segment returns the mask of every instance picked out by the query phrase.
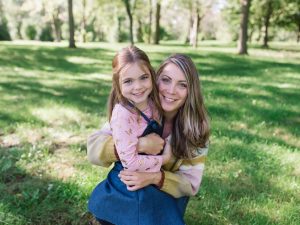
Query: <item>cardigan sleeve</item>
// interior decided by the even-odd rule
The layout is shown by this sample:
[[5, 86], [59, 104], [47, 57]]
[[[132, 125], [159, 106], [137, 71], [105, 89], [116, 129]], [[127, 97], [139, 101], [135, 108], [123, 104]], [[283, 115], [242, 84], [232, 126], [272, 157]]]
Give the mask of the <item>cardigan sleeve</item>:
[[90, 135], [87, 139], [87, 157], [89, 161], [93, 164], [105, 167], [109, 167], [113, 162], [117, 161], [117, 158], [114, 151], [114, 143], [112, 138], [112, 134], [109, 123], [107, 123], [109, 122], [105, 123], [101, 129], [97, 131]]
[[113, 110], [111, 119], [110, 123], [112, 131], [113, 138], [119, 158], [124, 168], [129, 171], [150, 172], [156, 172], [160, 171], [163, 161], [163, 156], [159, 155], [139, 155], [137, 150], [138, 138], [140, 136], [139, 131], [138, 122], [135, 114], [131, 112], [123, 106], [119, 104], [116, 104]]
[[166, 192], [177, 198], [184, 196], [192, 196], [196, 195], [199, 189], [202, 180], [205, 162], [207, 156], [208, 148], [198, 148], [197, 151], [197, 155], [191, 159], [182, 160], [182, 162], [177, 170], [173, 172], [169, 171], [164, 171], [165, 173], [164, 181], [161, 190]]

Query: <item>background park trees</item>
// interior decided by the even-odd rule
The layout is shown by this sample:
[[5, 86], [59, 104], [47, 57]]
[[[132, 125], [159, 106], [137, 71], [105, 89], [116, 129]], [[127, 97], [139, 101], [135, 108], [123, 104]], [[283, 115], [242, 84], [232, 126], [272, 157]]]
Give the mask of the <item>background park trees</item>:
[[12, 40], [23, 39], [60, 42], [62, 40], [69, 40], [71, 47], [77, 42], [105, 41], [112, 42], [128, 42], [132, 43], [141, 42], [157, 44], [162, 40], [177, 40], [195, 47], [203, 40], [213, 39], [231, 41], [238, 41], [238, 53], [247, 54], [247, 43], [255, 41], [268, 48], [268, 41], [273, 40], [283, 41], [287, 40], [300, 41], [300, 0], [229, 0], [225, 1], [215, 0], [206, 1], [202, 0], [120, 0], [115, 1], [101, 0], [74, 0], [70, 1], [58, 0], [49, 1], [43, 0], [38, 1], [30, 0], [0, 0], [0, 40]]

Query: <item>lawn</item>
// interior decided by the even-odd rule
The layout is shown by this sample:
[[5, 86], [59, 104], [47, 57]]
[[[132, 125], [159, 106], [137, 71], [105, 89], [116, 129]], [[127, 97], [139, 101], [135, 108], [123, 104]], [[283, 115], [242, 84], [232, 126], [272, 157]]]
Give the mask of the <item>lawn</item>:
[[[234, 45], [215, 42], [202, 42], [197, 50], [170, 41], [159, 46], [137, 45], [148, 53], [155, 68], [162, 60], [173, 52], [185, 53], [192, 57], [199, 71], [206, 103], [211, 119], [212, 135], [206, 170], [200, 190], [196, 197], [191, 198], [185, 217], [187, 225], [206, 224], [280, 224], [293, 225], [300, 224], [300, 64], [300, 45], [292, 44], [271, 43], [270, 49], [262, 49], [255, 44], [249, 49], [250, 56], [238, 56]], [[86, 212], [86, 206], [89, 195], [96, 184], [106, 176], [108, 169], [90, 165], [86, 157], [86, 137], [106, 121], [106, 102], [111, 85], [111, 60], [116, 51], [126, 44], [91, 43], [79, 45], [79, 49], [67, 49], [66, 43], [54, 44], [35, 42], [0, 42], [0, 224], [87, 224], [91, 217]]]

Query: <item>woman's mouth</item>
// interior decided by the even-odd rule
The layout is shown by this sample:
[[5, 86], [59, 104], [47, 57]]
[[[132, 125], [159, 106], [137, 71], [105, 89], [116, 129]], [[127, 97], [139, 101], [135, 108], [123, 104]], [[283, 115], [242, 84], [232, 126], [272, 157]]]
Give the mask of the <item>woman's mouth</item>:
[[177, 99], [170, 98], [163, 95], [162, 96], [165, 102], [170, 103], [177, 101], [175, 100]]

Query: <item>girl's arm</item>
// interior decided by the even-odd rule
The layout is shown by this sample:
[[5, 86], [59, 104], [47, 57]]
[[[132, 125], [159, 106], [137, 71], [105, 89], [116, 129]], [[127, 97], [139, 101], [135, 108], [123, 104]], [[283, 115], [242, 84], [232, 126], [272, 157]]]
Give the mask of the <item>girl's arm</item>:
[[113, 110], [111, 119], [110, 123], [112, 131], [112, 134], [116, 149], [121, 162], [125, 169], [129, 171], [154, 172], [160, 171], [161, 166], [167, 162], [169, 158], [170, 154], [165, 156], [165, 154], [156, 156], [152, 155], [139, 155], [137, 149], [138, 141], [138, 137], [141, 132], [141, 128], [138, 123], [137, 116], [120, 104], [116, 104]]

